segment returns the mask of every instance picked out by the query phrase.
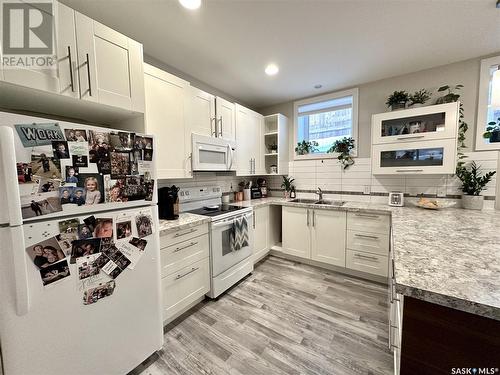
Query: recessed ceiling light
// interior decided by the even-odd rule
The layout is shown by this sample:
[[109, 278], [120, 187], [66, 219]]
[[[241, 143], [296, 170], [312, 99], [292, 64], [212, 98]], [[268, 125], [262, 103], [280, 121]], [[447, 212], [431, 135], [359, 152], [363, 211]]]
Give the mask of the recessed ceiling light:
[[265, 73], [270, 76], [275, 75], [279, 72], [279, 68], [276, 64], [272, 63], [271, 63], [267, 65], [265, 69]]
[[316, 89], [318, 89], [322, 88], [322, 85], [321, 84], [317, 84], [313, 87]]
[[179, 3], [184, 7], [187, 9], [193, 10], [198, 9], [201, 5], [201, 0], [179, 0]]

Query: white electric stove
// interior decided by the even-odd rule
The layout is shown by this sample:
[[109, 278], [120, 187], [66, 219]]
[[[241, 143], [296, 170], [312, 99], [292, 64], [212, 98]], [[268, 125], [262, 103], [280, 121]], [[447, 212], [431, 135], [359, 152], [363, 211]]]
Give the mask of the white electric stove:
[[[254, 238], [253, 227], [253, 209], [222, 204], [222, 192], [220, 187], [211, 187], [204, 187], [184, 188], [179, 191], [180, 211], [211, 217], [211, 221], [209, 225], [210, 247], [211, 288], [207, 296], [215, 298], [253, 271], [253, 242]], [[233, 222], [242, 217], [246, 218], [248, 225], [248, 246], [244, 246], [239, 250], [233, 251], [230, 244], [230, 240], [234, 230]]]

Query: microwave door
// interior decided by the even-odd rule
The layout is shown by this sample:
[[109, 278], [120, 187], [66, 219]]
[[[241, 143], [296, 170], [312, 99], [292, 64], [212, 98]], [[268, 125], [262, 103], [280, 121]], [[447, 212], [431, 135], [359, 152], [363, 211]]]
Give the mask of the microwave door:
[[227, 170], [228, 160], [228, 153], [226, 147], [212, 145], [199, 143], [196, 146], [196, 157], [195, 155], [196, 162], [194, 166], [194, 170], [207, 171]]

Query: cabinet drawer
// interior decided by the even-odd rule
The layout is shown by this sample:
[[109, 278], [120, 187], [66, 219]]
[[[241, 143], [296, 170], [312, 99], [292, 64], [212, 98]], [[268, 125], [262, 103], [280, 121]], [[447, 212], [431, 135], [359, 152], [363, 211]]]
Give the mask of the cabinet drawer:
[[390, 216], [382, 214], [375, 214], [358, 212], [356, 213], [352, 212], [348, 212], [347, 217], [347, 229], [350, 230], [362, 232], [377, 233], [388, 235], [390, 227]]
[[209, 243], [208, 234], [204, 234], [204, 235], [164, 248], [160, 250], [161, 262], [162, 270], [161, 268], [162, 277], [164, 277], [202, 259], [209, 257]]
[[163, 320], [167, 320], [207, 293], [210, 289], [209, 262], [209, 258], [205, 258], [186, 267], [162, 279], [163, 309]]
[[376, 233], [367, 233], [355, 231], [347, 230], [347, 247], [348, 249], [361, 251], [379, 254], [381, 255], [388, 256], [389, 252], [389, 236], [387, 235]]
[[346, 253], [346, 266], [347, 268], [381, 276], [388, 276], [388, 257], [359, 251], [347, 250]]
[[160, 248], [162, 249], [169, 246], [197, 237], [203, 234], [208, 233], [208, 224], [201, 225], [173, 232], [160, 236]]

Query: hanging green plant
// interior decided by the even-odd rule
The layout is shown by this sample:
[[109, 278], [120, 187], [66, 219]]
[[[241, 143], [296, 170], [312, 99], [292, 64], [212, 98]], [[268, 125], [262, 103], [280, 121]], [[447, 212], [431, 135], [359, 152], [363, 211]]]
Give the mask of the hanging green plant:
[[295, 146], [295, 151], [297, 155], [306, 155], [313, 152], [317, 151], [317, 146], [319, 146], [318, 142], [314, 141], [307, 141], [303, 140], [302, 142], [298, 142], [296, 148]]
[[338, 153], [337, 159], [339, 160], [343, 167], [343, 169], [347, 169], [347, 168], [355, 163], [351, 156], [351, 152], [355, 146], [355, 140], [351, 137], [345, 137], [336, 141], [330, 148], [326, 153]]

